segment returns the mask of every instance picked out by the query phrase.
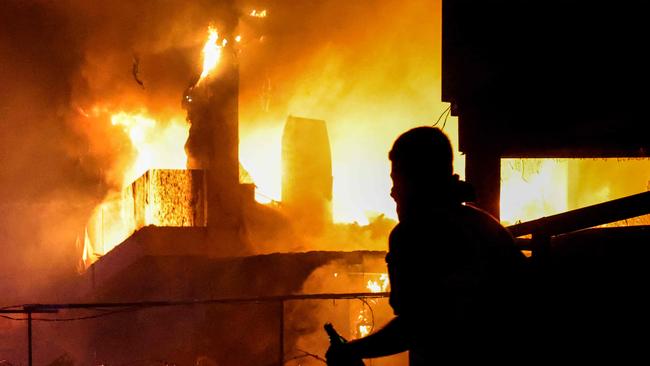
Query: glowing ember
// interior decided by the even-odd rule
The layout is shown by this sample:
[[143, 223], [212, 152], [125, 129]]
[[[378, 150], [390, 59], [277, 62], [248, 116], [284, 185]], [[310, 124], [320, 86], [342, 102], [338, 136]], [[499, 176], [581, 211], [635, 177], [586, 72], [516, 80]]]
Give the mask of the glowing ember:
[[388, 288], [390, 284], [389, 281], [388, 275], [384, 273], [385, 274], [381, 274], [379, 280], [377, 281], [372, 280], [368, 280], [367, 285], [367, 289], [374, 293], [385, 292]]
[[368, 335], [371, 331], [371, 326], [365, 325], [359, 325], [359, 329], [358, 330], [361, 337], [364, 337]]
[[264, 9], [264, 10], [259, 11], [255, 9], [251, 11], [249, 15], [253, 17], [261, 18], [265, 18], [267, 15], [267, 10]]
[[198, 82], [197, 81], [197, 85], [209, 75], [216, 67], [221, 59], [222, 49], [228, 42], [224, 39], [221, 45], [218, 44], [219, 35], [215, 27], [210, 26], [208, 29], [208, 38], [203, 48], [203, 69]]
[[[373, 315], [370, 307], [377, 304], [377, 299], [368, 299], [359, 311], [356, 320], [357, 324], [355, 328], [358, 337], [364, 337], [371, 333], [373, 329]], [[389, 281], [388, 274], [382, 273], [377, 280], [368, 280], [366, 287], [369, 291], [374, 293], [385, 292], [387, 291], [390, 285]]]

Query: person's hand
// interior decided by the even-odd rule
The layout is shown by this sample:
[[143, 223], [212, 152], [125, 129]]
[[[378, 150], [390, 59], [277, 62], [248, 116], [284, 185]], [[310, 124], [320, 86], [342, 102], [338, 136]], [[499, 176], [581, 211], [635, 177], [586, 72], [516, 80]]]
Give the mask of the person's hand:
[[350, 347], [346, 342], [341, 344], [335, 344], [330, 346], [325, 355], [327, 361], [327, 365], [332, 366], [340, 366], [357, 364], [361, 360], [352, 354]]

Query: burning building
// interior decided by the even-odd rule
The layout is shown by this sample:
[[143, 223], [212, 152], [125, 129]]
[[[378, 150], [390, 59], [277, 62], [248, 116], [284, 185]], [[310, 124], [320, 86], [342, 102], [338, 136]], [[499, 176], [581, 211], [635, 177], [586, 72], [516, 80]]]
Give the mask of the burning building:
[[[185, 365], [205, 359], [227, 364], [283, 363], [305, 329], [285, 333], [285, 315], [297, 313], [285, 304], [286, 298], [304, 291], [303, 285], [318, 268], [337, 262], [338, 271], [326, 274], [342, 280], [351, 274], [382, 273], [384, 253], [370, 251], [289, 253], [294, 240], [301, 240], [292, 231], [315, 234], [332, 224], [332, 171], [329, 139], [325, 121], [288, 117], [281, 151], [285, 161], [281, 210], [254, 203], [253, 183], [241, 182], [242, 170], [238, 156], [239, 73], [232, 29], [221, 34], [211, 26], [203, 51], [203, 72], [182, 97], [190, 125], [186, 145], [187, 169], [149, 169], [117, 195], [97, 208], [84, 233], [82, 260], [85, 271], [77, 288], [78, 296], [85, 301], [116, 302], [147, 302], [162, 299], [236, 299], [237, 306], [219, 302], [186, 310], [156, 310], [148, 314], [137, 312], [110, 322], [96, 322], [87, 338], [92, 352], [79, 355], [85, 362], [122, 362], [129, 359], [163, 357]], [[342, 314], [343, 331], [350, 331], [357, 322], [366, 334], [370, 328], [367, 311], [351, 317], [349, 305]], [[312, 328], [315, 320], [298, 307], [297, 316], [307, 316], [312, 334], [321, 331]], [[144, 327], [147, 333], [137, 338], [131, 337]], [[367, 276], [356, 282], [363, 291]], [[263, 255], [265, 245], [277, 253]], [[373, 292], [385, 291], [385, 287], [371, 288]], [[254, 338], [255, 342], [241, 342], [246, 337]], [[129, 334], [123, 339], [117, 339], [116, 334]], [[173, 339], [163, 334], [174, 333]]]
[[[84, 272], [74, 286], [82, 302], [148, 301], [282, 296], [308, 291], [304, 285], [316, 270], [338, 262], [340, 266], [314, 281], [320, 283], [383, 272], [382, 251], [350, 252], [361, 239], [374, 236], [358, 227], [368, 212], [394, 217], [386, 149], [398, 134], [413, 126], [433, 123], [446, 102], [452, 105], [440, 125], [454, 137], [458, 115], [460, 149], [467, 155], [467, 177], [478, 189], [479, 205], [498, 215], [513, 187], [501, 185], [504, 159], [648, 157], [642, 90], [647, 56], [625, 43], [642, 44], [642, 13], [630, 2], [584, 6], [556, 1], [542, 6], [536, 3], [444, 1], [444, 23], [439, 22], [440, 2], [312, 2], [272, 1], [275, 9], [235, 9], [235, 1], [168, 2], [152, 5], [148, 2], [86, 4], [81, 2], [52, 3], [36, 12], [32, 3], [21, 11], [29, 26], [30, 42], [17, 42], [8, 30], [0, 38], [23, 78], [10, 77], [1, 103], [11, 99], [21, 108], [0, 108], [20, 129], [2, 135], [3, 143], [26, 136], [15, 152], [34, 143], [32, 136], [46, 136], [38, 144], [48, 147], [56, 140], [58, 148], [35, 163], [23, 163], [25, 157], [4, 160], [6, 172], [22, 165], [28, 174], [12, 183], [12, 192], [34, 186], [33, 171], [46, 172], [50, 157], [78, 153], [64, 172], [72, 172], [52, 192], [68, 192], [69, 186], [83, 182], [102, 195], [108, 186], [120, 188], [96, 208], [79, 240]], [[192, 364], [201, 356], [225, 364], [275, 363], [282, 348], [300, 344], [290, 332], [320, 334], [319, 320], [299, 311], [270, 302], [264, 304], [197, 306], [149, 309], [120, 309], [115, 318], [88, 319], [86, 332], [60, 340], [84, 340], [66, 348], [83, 350], [86, 364], [147, 358]], [[534, 240], [519, 240], [537, 255], [550, 245], [550, 262], [541, 261], [546, 309], [557, 309], [560, 302], [567, 311], [533, 312], [541, 318], [557, 318], [593, 329], [604, 323], [595, 321], [617, 309], [629, 324], [636, 324], [646, 303], [630, 296], [635, 288], [643, 288], [647, 234], [642, 227], [587, 231], [567, 235], [535, 229]], [[564, 188], [558, 213], [574, 205], [591, 204], [603, 168], [596, 163], [569, 170], [562, 164], [550, 174], [560, 177]], [[332, 251], [310, 253], [293, 226], [314, 228], [333, 219], [358, 230], [335, 237]], [[288, 159], [287, 170], [303, 183], [280, 185], [281, 126], [289, 114], [321, 117], [330, 124], [292, 117], [286, 123], [286, 136], [293, 136], [289, 121], [317, 139], [287, 138], [287, 151], [307, 151]], [[41, 124], [69, 110], [77, 138], [59, 148], [60, 124]], [[62, 102], [27, 123], [30, 110], [50, 103], [54, 85], [75, 86], [56, 95]], [[104, 163], [131, 154], [137, 154], [136, 165], [125, 173]], [[341, 330], [363, 335], [370, 327], [369, 315], [355, 326], [348, 313]], [[148, 133], [174, 141], [175, 148], [148, 149]], [[274, 202], [264, 206], [253, 200], [253, 183]], [[41, 231], [51, 234], [60, 225], [41, 219]], [[250, 172], [252, 180], [240, 180], [239, 159]], [[385, 234], [375, 236], [373, 249], [385, 249]], [[3, 212], [4, 219], [39, 215], [15, 215], [17, 205]], [[37, 84], [39, 93], [20, 93], [25, 83]], [[56, 248], [52, 235], [40, 234], [48, 240], [37, 249]], [[207, 53], [202, 71], [190, 54], [198, 55]], [[312, 293], [345, 286], [309, 286]], [[18, 267], [12, 264], [9, 278], [19, 283]], [[514, 198], [521, 205], [534, 194], [527, 192]], [[280, 342], [282, 315], [289, 329]], [[81, 200], [79, 190], [61, 201]], [[515, 213], [510, 223], [528, 218]], [[308, 208], [300, 207], [300, 200], [311, 202]], [[35, 125], [44, 129], [37, 134], [30, 128]], [[318, 352], [324, 345], [303, 350]], [[360, 287], [344, 287], [364, 291], [365, 279]], [[184, 110], [176, 105], [182, 96]]]

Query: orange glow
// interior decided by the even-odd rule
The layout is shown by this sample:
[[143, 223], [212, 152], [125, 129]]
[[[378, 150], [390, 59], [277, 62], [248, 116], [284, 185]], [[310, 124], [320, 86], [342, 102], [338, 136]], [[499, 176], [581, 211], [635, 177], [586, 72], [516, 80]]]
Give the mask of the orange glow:
[[140, 228], [147, 226], [186, 227], [206, 226], [205, 216], [201, 215], [203, 207], [202, 202], [191, 198], [202, 194], [196, 191], [197, 187], [202, 187], [203, 177], [200, 172], [185, 169], [169, 170], [156, 170], [149, 170], [146, 174], [127, 186], [120, 192], [114, 192], [107, 196], [104, 201], [94, 209], [85, 229], [82, 259], [86, 268], [100, 257], [110, 251]]
[[282, 128], [280, 126], [271, 128], [257, 127], [254, 129], [243, 131], [240, 137], [240, 143], [239, 158], [241, 163], [249, 173], [256, 186], [256, 191], [255, 198], [257, 202], [264, 203], [269, 203], [273, 201], [280, 201], [281, 193], [281, 146]]
[[568, 159], [502, 159], [501, 206], [501, 221], [505, 224], [512, 224], [566, 211], [568, 207]]
[[[106, 110], [92, 110], [96, 114], [109, 113], [111, 124], [124, 132], [136, 154], [124, 168], [123, 177], [123, 191], [110, 193], [94, 210], [85, 229], [82, 260], [86, 268], [101, 256], [107, 253], [141, 227], [148, 225], [171, 226], [185, 226], [197, 224], [187, 217], [189, 210], [184, 202], [175, 202], [165, 197], [171, 194], [178, 194], [178, 190], [188, 189], [189, 173], [173, 175], [154, 171], [142, 183], [136, 184], [135, 180], [151, 169], [185, 169], [187, 161], [184, 145], [189, 133], [189, 125], [181, 114], [162, 119], [156, 119], [145, 110], [134, 112], [119, 111], [112, 114]], [[142, 202], [136, 202], [136, 196], [142, 197], [147, 196]], [[140, 211], [136, 212], [134, 206], [144, 204]], [[141, 212], [144, 217], [138, 217], [137, 212]], [[186, 197], [181, 193], [179, 197]]]
[[387, 291], [387, 290], [389, 286], [389, 282], [388, 275], [384, 273], [385, 274], [381, 274], [379, 280], [375, 281], [376, 280], [368, 280], [367, 285], [367, 289], [374, 293], [384, 292]]
[[248, 14], [252, 17], [263, 18], [265, 18], [267, 15], [267, 10], [264, 9], [264, 10], [259, 11], [255, 9]]
[[[366, 306], [362, 306], [357, 316], [356, 321], [357, 322], [356, 331], [358, 337], [366, 337], [372, 330], [372, 319], [373, 317], [369, 310]], [[381, 273], [377, 279], [370, 279], [367, 281], [366, 288], [371, 292], [376, 293], [388, 291], [390, 285], [388, 275], [387, 273]], [[377, 304], [377, 299], [369, 299], [367, 304], [364, 305], [372, 306]]]
[[208, 29], [208, 38], [205, 43], [202, 51], [203, 55], [203, 68], [197, 85], [206, 78], [217, 66], [221, 58], [222, 49], [228, 42], [223, 38], [222, 43], [220, 46], [217, 42], [219, 38], [219, 35], [216, 28], [210, 26]]
[[361, 337], [364, 337], [368, 335], [371, 331], [371, 327], [367, 325], [359, 325], [359, 333]]
[[[308, 113], [318, 104], [312, 104], [309, 97], [295, 97], [292, 110], [306, 111], [301, 114], [318, 118], [324, 115], [331, 118], [323, 118], [328, 124], [332, 154], [333, 184], [333, 218], [335, 222], [356, 222], [362, 225], [369, 224], [371, 218], [382, 214], [391, 219], [397, 219], [394, 202], [390, 196], [392, 184], [390, 177], [390, 164], [387, 155], [394, 139], [409, 128], [424, 125], [420, 123], [413, 123], [409, 117], [404, 117], [402, 105], [394, 105], [394, 113], [377, 112], [374, 103], [366, 104], [362, 101], [349, 102], [353, 107], [337, 110], [337, 108], [319, 113]], [[261, 203], [281, 200], [281, 141], [283, 124], [286, 119], [286, 114], [271, 117], [279, 122], [269, 125], [266, 121], [266, 116], [246, 120], [247, 123], [256, 127], [250, 128], [240, 124], [240, 160], [249, 172], [256, 185], [256, 200]], [[450, 118], [444, 131], [449, 135], [453, 145], [457, 147], [457, 118]], [[464, 156], [454, 150], [454, 166], [457, 173], [464, 178]], [[367, 120], [382, 126], [382, 130], [369, 133]], [[364, 121], [359, 123], [342, 124], [335, 121]], [[322, 85], [327, 85], [327, 80], [322, 80]], [[310, 83], [310, 87], [317, 88]]]
[[[501, 219], [504, 224], [513, 224], [559, 213], [619, 198], [649, 190], [648, 175], [650, 168], [650, 159], [612, 159], [502, 159], [501, 170]], [[624, 222], [609, 224], [607, 226], [633, 225], [647, 223], [649, 217], [642, 217]]]
[[184, 147], [185, 142], [189, 134], [189, 124], [182, 115], [173, 116], [162, 124], [144, 111], [129, 113], [121, 111], [111, 115], [111, 123], [115, 126], [120, 126], [129, 137], [131, 143], [137, 154], [130, 168], [126, 170], [124, 175], [123, 186], [127, 186], [146, 171], [153, 168], [166, 169], [185, 169], [187, 162], [187, 158]]
[[[296, 45], [291, 51], [301, 61], [293, 63], [278, 62], [274, 57], [277, 39], [268, 34], [266, 46], [260, 45], [258, 52], [264, 52], [268, 65], [263, 68], [256, 62], [247, 62], [246, 55], [242, 56], [241, 70], [242, 80], [256, 79], [256, 88], [241, 89], [240, 128], [240, 158], [262, 193], [280, 199], [281, 183], [281, 146], [278, 138], [275, 146], [259, 137], [256, 128], [281, 132], [288, 115], [326, 120], [332, 154], [333, 184], [332, 212], [334, 222], [367, 225], [370, 217], [380, 214], [396, 220], [395, 204], [390, 196], [391, 185], [388, 152], [395, 138], [412, 127], [433, 125], [449, 104], [440, 102], [440, 44], [438, 40], [440, 23], [436, 18], [440, 13], [439, 3], [417, 2], [402, 4], [380, 2], [381, 11], [374, 7], [349, 18], [346, 28], [331, 27], [318, 16], [307, 26], [317, 34], [324, 34], [321, 44], [310, 44], [311, 37], [305, 37], [304, 47]], [[444, 115], [437, 127], [443, 127], [457, 148], [457, 117]], [[457, 173], [464, 175], [464, 157], [456, 151], [454, 167]], [[368, 21], [358, 22], [359, 16], [367, 13]], [[260, 141], [264, 152], [260, 152], [254, 141]], [[268, 140], [275, 140], [277, 135], [269, 136]]]

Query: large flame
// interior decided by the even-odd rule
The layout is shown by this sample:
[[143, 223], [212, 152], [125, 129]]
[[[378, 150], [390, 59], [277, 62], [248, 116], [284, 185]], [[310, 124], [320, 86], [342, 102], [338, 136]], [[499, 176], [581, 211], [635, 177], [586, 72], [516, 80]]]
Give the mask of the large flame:
[[136, 231], [146, 226], [185, 227], [200, 227], [206, 225], [205, 215], [201, 214], [203, 206], [202, 200], [192, 199], [203, 195], [202, 187], [203, 178], [202, 171], [192, 170], [165, 170], [156, 169], [150, 170], [134, 182], [126, 187], [120, 192], [113, 192], [107, 196], [103, 202], [95, 208], [85, 228], [82, 258], [85, 268], [121, 243]]
[[[134, 112], [119, 111], [111, 113], [105, 108], [94, 108], [93, 114], [109, 113], [112, 125], [122, 130], [127, 136], [135, 155], [129, 164], [123, 168], [123, 191], [110, 193], [95, 209], [84, 232], [84, 240], [82, 258], [83, 263], [86, 268], [101, 256], [111, 250], [141, 226], [152, 225], [177, 226], [186, 226], [190, 225], [185, 213], [189, 209], [183, 208], [182, 202], [174, 207], [160, 207], [162, 196], [179, 193], [166, 191], [186, 188], [191, 176], [153, 172], [147, 181], [148, 188], [144, 189], [132, 183], [147, 171], [155, 168], [162, 169], [185, 169], [187, 161], [184, 145], [189, 133], [189, 125], [181, 114], [162, 119], [156, 119], [145, 110]], [[138, 219], [134, 210], [136, 196], [147, 194], [143, 209], [144, 217]], [[161, 212], [166, 213], [164, 217], [159, 216]]]
[[[399, 113], [378, 115], [368, 106], [358, 105], [358, 112], [351, 108], [333, 116], [332, 121], [349, 120], [353, 122], [345, 125], [327, 122], [332, 146], [333, 194], [333, 216], [335, 222], [356, 222], [360, 224], [369, 224], [371, 218], [381, 214], [393, 219], [397, 218], [394, 202], [390, 196], [391, 183], [390, 176], [390, 163], [387, 157], [387, 153], [395, 137], [408, 128], [423, 125], [419, 123], [413, 123], [404, 127], [391, 125], [392, 121], [405, 121]], [[239, 156], [242, 164], [246, 167], [256, 184], [256, 200], [261, 203], [280, 200], [281, 196], [281, 176], [282, 166], [281, 159], [282, 121], [270, 126], [259, 121], [254, 128], [241, 127]], [[457, 146], [457, 119], [453, 118], [446, 126], [445, 132], [449, 134], [454, 146]], [[456, 149], [454, 155], [454, 165], [457, 173], [464, 178], [464, 156]], [[373, 118], [386, 128], [369, 133], [363, 123]], [[353, 123], [358, 120], [365, 121], [357, 125]], [[284, 114], [276, 119], [287, 119]], [[394, 107], [397, 112], [402, 110], [398, 107]], [[365, 112], [372, 117], [364, 117]]]
[[197, 85], [211, 74], [218, 64], [221, 58], [223, 45], [224, 47], [227, 42], [224, 38], [220, 44], [218, 43], [219, 37], [217, 29], [212, 26], [209, 26], [208, 31], [208, 38], [205, 43], [202, 51], [203, 55], [203, 68]]
[[[332, 211], [334, 222], [368, 224], [369, 218], [379, 213], [393, 219], [397, 218], [394, 202], [391, 198], [390, 163], [387, 156], [394, 139], [408, 129], [417, 126], [432, 125], [448, 105], [440, 102], [440, 41], [436, 38], [441, 28], [437, 17], [441, 10], [438, 2], [410, 2], [406, 5], [393, 2], [381, 2], [370, 8], [353, 5], [345, 15], [339, 3], [322, 2], [317, 8], [327, 11], [320, 13], [302, 13], [296, 17], [305, 31], [287, 33], [286, 45], [284, 35], [279, 33], [264, 34], [265, 42], [261, 42], [255, 51], [266, 63], [254, 62], [243, 54], [241, 66], [242, 85], [248, 82], [256, 88], [242, 87], [240, 103], [240, 157], [262, 193], [275, 199], [281, 196], [281, 154], [280, 135], [288, 115], [324, 120], [327, 124], [332, 155], [333, 183]], [[443, 115], [440, 123], [455, 143], [457, 118]], [[463, 158], [457, 153], [455, 167], [462, 176]], [[272, 132], [265, 140], [255, 131], [258, 127]], [[245, 35], [247, 40], [258, 39], [259, 35]], [[331, 28], [331, 21], [341, 24]], [[325, 14], [337, 14], [330, 18]]]
[[128, 134], [131, 143], [137, 154], [131, 166], [124, 174], [123, 186], [127, 186], [146, 171], [153, 168], [176, 169], [184, 169], [187, 164], [187, 157], [185, 152], [184, 145], [189, 133], [189, 125], [182, 115], [173, 116], [164, 123], [160, 123], [145, 111], [131, 113], [120, 111], [111, 115], [111, 123], [116, 126], [121, 126], [126, 134]]

